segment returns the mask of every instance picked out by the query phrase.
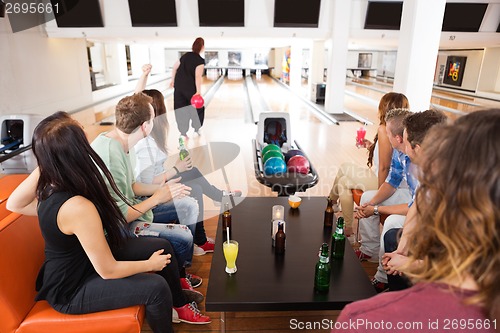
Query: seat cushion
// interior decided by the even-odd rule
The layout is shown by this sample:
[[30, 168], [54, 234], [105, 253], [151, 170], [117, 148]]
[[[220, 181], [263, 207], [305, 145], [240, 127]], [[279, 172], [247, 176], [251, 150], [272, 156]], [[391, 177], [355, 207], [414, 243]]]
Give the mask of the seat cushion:
[[10, 175], [6, 175], [0, 178], [0, 221], [12, 212], [7, 210], [6, 206], [7, 200], [16, 187], [29, 175], [27, 174], [14, 174]]
[[364, 192], [362, 191], [364, 190], [355, 189], [351, 189], [352, 194], [353, 198], [353, 200], [359, 207], [360, 203], [361, 197]]
[[45, 301], [38, 301], [34, 306], [20, 326], [16, 333], [49, 333], [60, 332], [83, 333], [100, 333], [104, 332], [109, 333], [130, 333], [135, 332], [140, 333], [145, 313], [145, 306], [134, 306], [126, 308], [86, 314], [73, 315], [60, 313], [56, 311]]
[[9, 174], [11, 175], [6, 175], [2, 177], [0, 175], [0, 202], [7, 200], [10, 195], [19, 184], [26, 179], [29, 175], [27, 174]]

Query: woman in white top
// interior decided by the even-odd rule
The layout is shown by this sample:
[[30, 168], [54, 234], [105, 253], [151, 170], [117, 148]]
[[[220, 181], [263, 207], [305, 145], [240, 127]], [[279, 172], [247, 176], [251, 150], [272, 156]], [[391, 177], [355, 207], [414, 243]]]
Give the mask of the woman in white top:
[[363, 191], [372, 190], [377, 190], [387, 177], [390, 167], [393, 148], [390, 143], [386, 133], [385, 114], [390, 110], [396, 108], [409, 108], [409, 103], [407, 97], [401, 93], [389, 92], [382, 97], [379, 103], [378, 110], [379, 126], [373, 143], [366, 139], [364, 146], [367, 147], [369, 153], [367, 167], [357, 165], [351, 162], [343, 163], [340, 167], [328, 198], [334, 202], [334, 209], [338, 211], [337, 201], [340, 201], [345, 222], [345, 232], [346, 236], [350, 236], [353, 232], [352, 228], [354, 203], [351, 189], [358, 189]]
[[178, 160], [173, 167], [168, 167], [166, 162], [168, 156], [167, 147], [168, 123], [163, 94], [157, 90], [144, 90], [147, 78], [151, 68], [150, 65], [143, 66], [143, 74], [140, 79], [135, 92], [141, 92], [153, 98], [152, 105], [155, 113], [154, 126], [151, 134], [140, 141], [135, 146], [136, 163], [135, 170], [136, 180], [143, 183], [162, 183], [169, 179], [181, 177], [181, 182], [191, 187], [191, 191], [190, 195], [197, 200], [199, 207], [198, 221], [193, 238], [195, 246], [193, 255], [203, 255], [214, 250], [214, 240], [207, 237], [205, 231], [203, 223], [203, 196], [204, 194], [215, 201], [220, 202], [223, 196], [231, 195], [236, 196], [240, 196], [242, 192], [238, 191], [225, 192], [210, 184], [197, 168], [192, 166], [192, 162], [190, 157], [183, 160]]

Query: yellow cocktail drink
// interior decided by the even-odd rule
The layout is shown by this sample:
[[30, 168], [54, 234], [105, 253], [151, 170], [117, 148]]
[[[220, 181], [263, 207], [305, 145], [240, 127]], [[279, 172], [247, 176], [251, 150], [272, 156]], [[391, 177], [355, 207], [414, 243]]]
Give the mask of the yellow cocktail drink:
[[228, 273], [234, 273], [237, 271], [236, 264], [236, 260], [238, 253], [238, 242], [234, 241], [235, 240], [230, 240], [230, 242], [224, 242], [223, 245], [223, 250], [226, 261], [226, 266], [225, 271]]

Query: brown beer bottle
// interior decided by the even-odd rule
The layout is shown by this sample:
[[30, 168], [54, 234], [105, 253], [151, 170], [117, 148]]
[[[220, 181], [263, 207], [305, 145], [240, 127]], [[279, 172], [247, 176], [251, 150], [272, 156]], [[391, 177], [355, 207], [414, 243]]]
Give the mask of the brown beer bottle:
[[327, 198], [327, 206], [325, 210], [324, 217], [324, 227], [327, 228], [332, 228], [334, 219], [334, 215], [333, 202], [330, 198]]
[[283, 254], [285, 251], [286, 233], [285, 235], [284, 228], [284, 224], [279, 222], [278, 226], [278, 230], [275, 236], [275, 253], [278, 254]]
[[231, 237], [232, 239], [232, 224], [231, 226], [232, 220], [231, 213], [229, 209], [229, 203], [225, 203], [224, 207], [224, 211], [222, 217], [222, 222], [223, 240], [227, 242], [227, 233], [226, 229], [229, 228], [230, 239]]

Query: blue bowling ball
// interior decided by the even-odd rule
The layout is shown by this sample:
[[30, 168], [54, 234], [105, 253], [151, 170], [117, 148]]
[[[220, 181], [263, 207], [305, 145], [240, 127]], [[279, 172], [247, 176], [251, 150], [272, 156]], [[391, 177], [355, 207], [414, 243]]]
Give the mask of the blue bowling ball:
[[265, 162], [264, 167], [264, 173], [266, 176], [278, 174], [283, 173], [285, 173], [287, 169], [285, 161], [282, 158], [278, 157], [271, 157]]
[[295, 156], [299, 155], [300, 156], [304, 156], [304, 154], [301, 150], [297, 149], [290, 149], [289, 151], [284, 154], [286, 164], [293, 156]]

